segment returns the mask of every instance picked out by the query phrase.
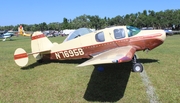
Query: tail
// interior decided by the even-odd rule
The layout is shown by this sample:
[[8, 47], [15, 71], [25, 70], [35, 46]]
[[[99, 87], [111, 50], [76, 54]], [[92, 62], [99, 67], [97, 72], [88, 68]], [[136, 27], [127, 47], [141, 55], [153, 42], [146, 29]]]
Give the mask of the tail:
[[24, 33], [24, 31], [22, 26], [21, 24], [18, 28], [18, 34], [23, 35]]
[[34, 32], [31, 38], [31, 45], [32, 53], [26, 53], [26, 52], [24, 49], [20, 48], [16, 49], [16, 51], [14, 53], [14, 59], [17, 65], [21, 66], [22, 67], [26, 66], [28, 62], [28, 57], [29, 55], [33, 55], [36, 60], [40, 60], [41, 59], [43, 54], [47, 54], [50, 53], [51, 50], [50, 50], [53, 45], [49, 39], [41, 32]]
[[[53, 45], [51, 41], [41, 32], [37, 31], [38, 32], [34, 32], [32, 35], [31, 40], [31, 45], [32, 53], [40, 52], [49, 51]], [[38, 54], [33, 54], [34, 58], [37, 58], [35, 59], [40, 60], [42, 57], [43, 56], [39, 54], [41, 53], [36, 53]]]
[[26, 34], [21, 24], [18, 28], [18, 34], [22, 35], [23, 36], [31, 36], [31, 34], [27, 33], [29, 34]]

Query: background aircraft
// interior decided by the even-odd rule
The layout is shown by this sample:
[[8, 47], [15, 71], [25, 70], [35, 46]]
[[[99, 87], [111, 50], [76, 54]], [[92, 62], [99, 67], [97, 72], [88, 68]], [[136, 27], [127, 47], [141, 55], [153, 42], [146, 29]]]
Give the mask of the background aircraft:
[[128, 62], [132, 60], [133, 62], [133, 66], [132, 71], [137, 72], [142, 72], [143, 68], [142, 64], [137, 62], [136, 59], [137, 59], [135, 53], [136, 51], [147, 50], [151, 50], [160, 45], [163, 43], [166, 37], [164, 30], [141, 30], [135, 27], [129, 26], [117, 26], [113, 27], [107, 28], [100, 30], [99, 30], [92, 32], [90, 31], [85, 29], [81, 29], [76, 32], [72, 35], [67, 38], [64, 42], [60, 44], [56, 43], [51, 43], [51, 41], [41, 32], [34, 32], [31, 38], [31, 45], [32, 53], [26, 53], [25, 49], [19, 48], [14, 52], [14, 59], [17, 65], [21, 66], [22, 67], [27, 65], [28, 61], [28, 56], [32, 54], [37, 61], [42, 61], [47, 59], [54, 60], [64, 60], [74, 59], [89, 58], [90, 59], [77, 66], [95, 65], [99, 64], [118, 63]]
[[0, 34], [0, 39], [3, 39], [3, 41], [7, 41], [6, 40], [8, 37], [11, 41], [12, 40], [12, 36], [18, 36], [18, 34], [22, 35], [23, 36], [31, 36], [31, 34], [26, 34], [21, 24], [19, 28], [18, 26], [18, 31], [8, 30], [10, 31], [5, 30], [7, 31], [1, 31]]
[[11, 37], [16, 35], [14, 34], [18, 32], [13, 31], [9, 30], [11, 31], [5, 31], [0, 34], [0, 39], [3, 39], [3, 41], [7, 41], [6, 40], [8, 37], [11, 41], [13, 39]]
[[18, 34], [22, 35], [23, 36], [30, 36], [32, 35], [28, 33], [27, 35], [24, 30], [22, 25], [21, 24], [18, 28]]

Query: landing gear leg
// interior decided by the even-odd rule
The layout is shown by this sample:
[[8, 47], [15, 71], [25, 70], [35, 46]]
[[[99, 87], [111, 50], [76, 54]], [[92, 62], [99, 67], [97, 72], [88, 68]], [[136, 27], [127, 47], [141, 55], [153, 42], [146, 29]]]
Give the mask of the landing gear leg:
[[6, 38], [4, 38], [3, 41], [6, 41]]
[[137, 56], [135, 54], [132, 60], [133, 65], [132, 72], [142, 72], [143, 70], [143, 65], [141, 63], [137, 63]]

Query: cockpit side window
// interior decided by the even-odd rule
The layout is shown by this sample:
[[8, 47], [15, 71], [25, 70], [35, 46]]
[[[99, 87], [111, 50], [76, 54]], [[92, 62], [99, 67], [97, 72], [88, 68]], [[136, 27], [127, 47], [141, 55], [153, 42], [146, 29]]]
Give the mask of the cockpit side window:
[[125, 37], [125, 33], [124, 29], [120, 28], [121, 29], [114, 29], [114, 35], [115, 39], [120, 39]]
[[96, 34], [95, 37], [96, 41], [99, 42], [104, 42], [105, 40], [104, 33], [102, 32], [100, 32]]

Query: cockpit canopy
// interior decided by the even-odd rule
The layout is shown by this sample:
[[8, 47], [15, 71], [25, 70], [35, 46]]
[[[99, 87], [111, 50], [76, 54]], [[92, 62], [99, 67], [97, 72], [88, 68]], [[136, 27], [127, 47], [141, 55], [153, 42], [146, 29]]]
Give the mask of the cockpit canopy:
[[71, 40], [78, 37], [92, 32], [90, 29], [86, 28], [80, 28], [71, 33], [69, 35], [64, 41], [64, 42], [67, 41]]

